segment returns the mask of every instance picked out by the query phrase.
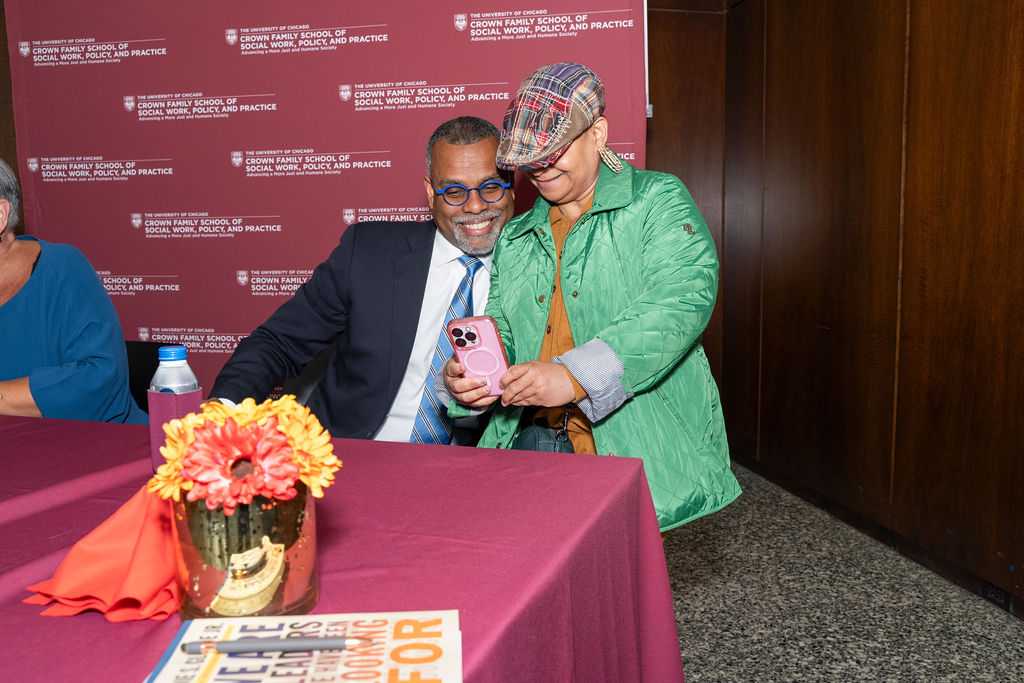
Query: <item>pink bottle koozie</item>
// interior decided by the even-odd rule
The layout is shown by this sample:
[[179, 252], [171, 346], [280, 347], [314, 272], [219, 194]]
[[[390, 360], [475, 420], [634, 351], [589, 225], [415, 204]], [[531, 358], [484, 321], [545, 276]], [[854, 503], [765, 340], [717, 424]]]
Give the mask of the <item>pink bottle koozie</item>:
[[166, 461], [160, 451], [160, 447], [166, 443], [166, 436], [163, 428], [164, 424], [174, 419], [180, 418], [190, 413], [199, 412], [202, 401], [202, 389], [184, 393], [176, 393], [148, 391], [148, 403], [150, 423], [151, 457], [154, 471]]

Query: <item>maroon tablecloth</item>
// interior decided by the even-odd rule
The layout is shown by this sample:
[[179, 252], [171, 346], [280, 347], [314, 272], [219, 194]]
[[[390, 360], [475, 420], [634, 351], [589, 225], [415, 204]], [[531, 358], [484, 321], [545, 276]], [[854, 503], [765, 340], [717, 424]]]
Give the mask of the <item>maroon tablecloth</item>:
[[[316, 613], [403, 610], [459, 609], [463, 636], [466, 681], [679, 681], [682, 671], [670, 589], [653, 507], [640, 460], [338, 440], [334, 448], [345, 464], [317, 507], [322, 595]], [[156, 663], [180, 624], [179, 619], [113, 624], [97, 613], [57, 618], [39, 616], [40, 607], [22, 604], [26, 586], [49, 577], [71, 545], [111, 514], [137, 490], [151, 473], [147, 427], [0, 416], [0, 540], [0, 673], [9, 681], [141, 681]]]

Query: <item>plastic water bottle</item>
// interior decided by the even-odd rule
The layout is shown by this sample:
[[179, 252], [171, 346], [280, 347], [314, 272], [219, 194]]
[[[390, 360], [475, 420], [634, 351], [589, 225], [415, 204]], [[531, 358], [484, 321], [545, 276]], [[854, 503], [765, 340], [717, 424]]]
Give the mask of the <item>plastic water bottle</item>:
[[198, 390], [199, 384], [196, 376], [187, 363], [187, 351], [185, 346], [181, 345], [161, 346], [158, 351], [159, 365], [151, 381], [149, 389], [156, 392], [180, 394]]

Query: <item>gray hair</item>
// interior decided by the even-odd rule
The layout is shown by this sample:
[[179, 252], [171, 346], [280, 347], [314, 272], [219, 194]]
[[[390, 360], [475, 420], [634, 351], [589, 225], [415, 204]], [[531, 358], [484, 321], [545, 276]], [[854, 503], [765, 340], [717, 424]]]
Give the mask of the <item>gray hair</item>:
[[[0, 199], [6, 200], [10, 205], [10, 209], [7, 221], [7, 227], [14, 227], [19, 222], [19, 216], [18, 212], [21, 200], [21, 192], [18, 180], [12, 169], [8, 166], [6, 162], [0, 159]], [[0, 226], [1, 229], [6, 226]]]
[[473, 144], [492, 137], [496, 139], [500, 139], [500, 132], [496, 126], [484, 119], [472, 116], [463, 116], [445, 122], [434, 131], [427, 143], [425, 156], [427, 173], [429, 174], [433, 147], [437, 141], [441, 140], [453, 145], [464, 145]]

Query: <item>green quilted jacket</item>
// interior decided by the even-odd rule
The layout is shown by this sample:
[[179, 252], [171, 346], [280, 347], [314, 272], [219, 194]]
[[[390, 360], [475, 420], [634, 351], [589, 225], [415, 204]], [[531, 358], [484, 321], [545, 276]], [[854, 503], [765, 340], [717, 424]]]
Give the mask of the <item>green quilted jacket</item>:
[[[593, 434], [599, 454], [642, 458], [662, 531], [723, 508], [741, 493], [730, 467], [720, 396], [700, 340], [714, 308], [719, 265], [713, 240], [687, 189], [675, 176], [636, 169], [627, 164], [618, 176], [603, 165], [591, 209], [573, 227], [563, 248], [560, 284], [575, 345], [579, 358], [565, 364], [586, 390], [606, 382], [591, 405], [580, 405], [592, 420]], [[535, 360], [539, 354], [547, 322], [556, 269], [556, 254], [549, 227], [549, 203], [539, 197], [532, 209], [509, 222], [496, 245], [487, 313], [497, 320], [511, 363]], [[522, 409], [497, 403], [479, 446], [495, 448], [508, 447], [517, 435]]]

